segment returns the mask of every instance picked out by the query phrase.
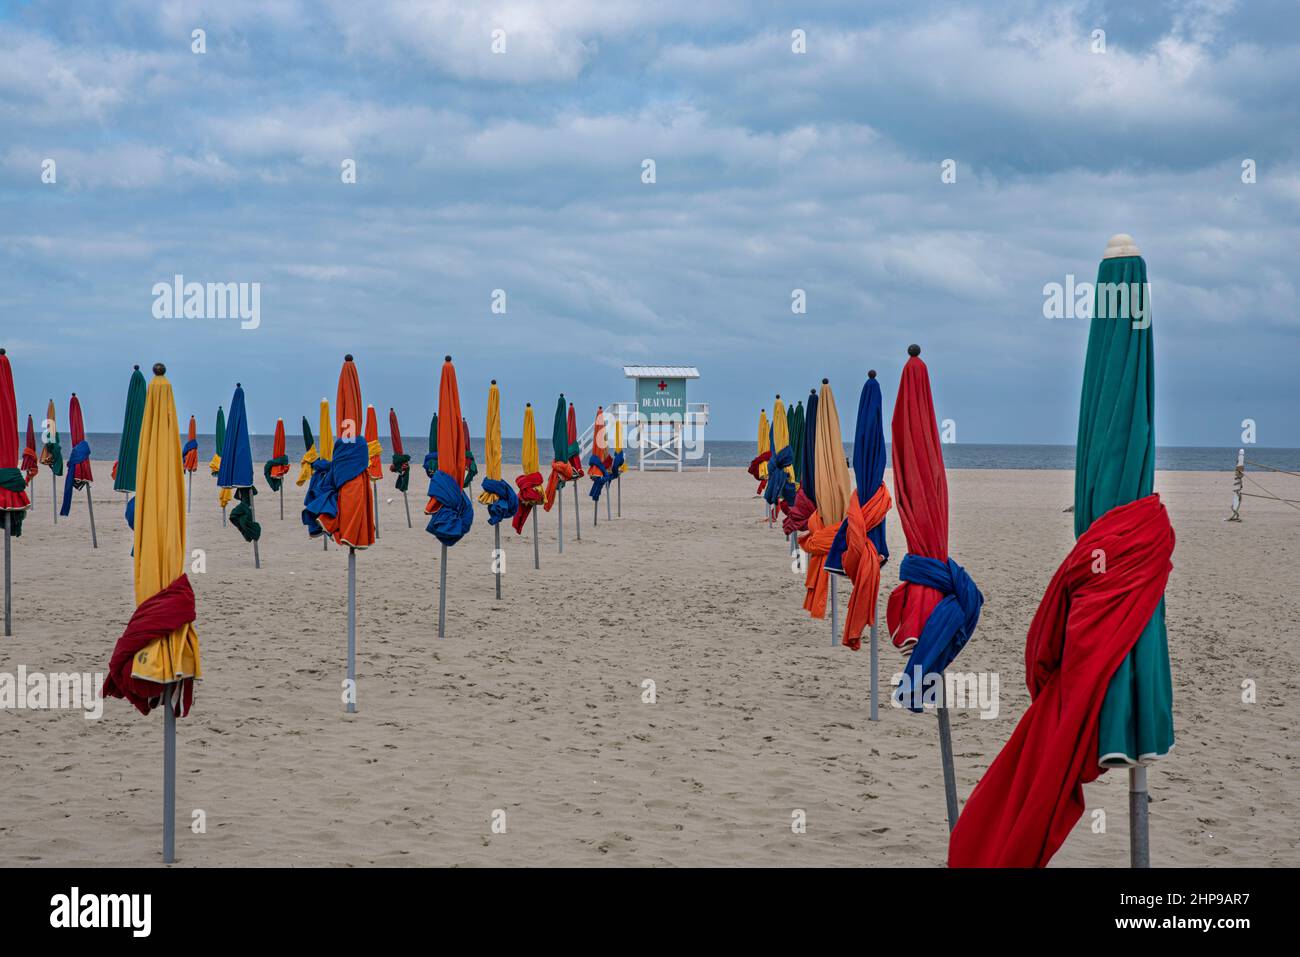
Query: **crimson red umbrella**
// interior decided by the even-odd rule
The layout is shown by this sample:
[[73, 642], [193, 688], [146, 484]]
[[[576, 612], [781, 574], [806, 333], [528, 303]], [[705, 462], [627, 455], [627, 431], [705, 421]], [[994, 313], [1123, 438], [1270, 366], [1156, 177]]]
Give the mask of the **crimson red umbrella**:
[[412, 527], [407, 492], [409, 485], [409, 468], [410, 456], [404, 452], [397, 416], [394, 409], [390, 407], [389, 419], [392, 448], [389, 470], [397, 475], [395, 482], [395, 488], [402, 492], [408, 525], [408, 529]]
[[897, 647], [912, 649], [895, 699], [916, 713], [930, 705], [937, 705], [949, 827], [955, 826], [958, 814], [949, 720], [944, 693], [944, 670], [974, 633], [984, 599], [970, 577], [949, 555], [947, 485], [927, 367], [919, 357], [920, 347], [912, 344], [900, 380], [892, 423], [895, 496], [909, 551], [898, 568], [901, 582], [889, 597], [886, 619], [891, 638]]
[[577, 540], [581, 541], [581, 535], [577, 479], [584, 475], [584, 471], [581, 465], [581, 458], [574, 404], [570, 401], [567, 412], [567, 438], [570, 449], [573, 453], [568, 461], [573, 471], [572, 484], [575, 502], [574, 514], [575, 518], [575, 535]]
[[11, 367], [4, 348], [0, 348], [0, 510], [3, 514], [4, 558], [4, 635], [11, 635], [10, 538], [21, 536], [23, 520], [30, 505], [24, 474], [19, 468], [17, 414]]
[[69, 410], [69, 425], [73, 447], [68, 459], [63, 498], [59, 514], [66, 517], [70, 514], [72, 495], [74, 490], [85, 489], [93, 548], [97, 548], [97, 539], [94, 520], [93, 503], [90, 487], [93, 482], [90, 457], [91, 449], [86, 439], [81, 406], [75, 393], [71, 394]]

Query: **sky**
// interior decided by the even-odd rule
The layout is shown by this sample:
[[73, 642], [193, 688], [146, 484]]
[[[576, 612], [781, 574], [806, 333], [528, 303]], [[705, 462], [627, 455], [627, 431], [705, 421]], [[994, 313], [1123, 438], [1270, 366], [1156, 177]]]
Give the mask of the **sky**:
[[[79, 393], [91, 431], [119, 429], [131, 366], [166, 362], [182, 419], [194, 412], [204, 432], [240, 380], [255, 433], [315, 412], [320, 396], [333, 397], [343, 353], [355, 354], [366, 403], [397, 408], [405, 429], [420, 434], [434, 406], [442, 355], [453, 354], [470, 429], [481, 435], [489, 379], [501, 382], [504, 433], [518, 436], [525, 400], [546, 411], [564, 390], [586, 423], [599, 403], [632, 399], [624, 363], [697, 365], [687, 399], [711, 404], [711, 437], [751, 439], [759, 409], [831, 379], [847, 434], [866, 370], [879, 369], [888, 415], [908, 343], [917, 342], [930, 369], [938, 418], [954, 420], [957, 442], [1073, 443], [1088, 320], [1044, 317], [1045, 287], [1092, 281], [1109, 236], [1130, 233], [1147, 261], [1152, 287], [1158, 444], [1237, 446], [1248, 417], [1262, 446], [1300, 446], [1300, 266], [1300, 6], [1294, 0], [952, 3], [917, 0], [807, 4], [597, 0], [396, 2], [392, 0], [116, 0], [109, 4], [0, 0], [0, 339], [14, 366], [19, 411], [39, 414], [52, 396], [65, 424], [68, 393]], [[157, 319], [156, 283], [258, 283], [258, 327], [215, 317]]]

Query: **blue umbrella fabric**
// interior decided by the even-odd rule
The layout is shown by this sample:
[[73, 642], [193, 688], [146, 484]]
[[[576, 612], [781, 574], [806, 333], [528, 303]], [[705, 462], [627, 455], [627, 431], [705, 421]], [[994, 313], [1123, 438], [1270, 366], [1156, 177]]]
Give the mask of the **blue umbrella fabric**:
[[245, 395], [241, 385], [237, 383], [227, 419], [225, 437], [217, 479], [218, 487], [233, 490], [238, 503], [230, 515], [230, 521], [247, 542], [260, 540], [261, 525], [254, 521], [250, 505], [252, 497], [256, 492], [254, 485], [254, 473], [245, 404]]
[[[882, 484], [887, 458], [883, 427], [883, 397], [875, 372], [871, 370], [861, 392], [855, 429], [853, 463], [859, 505], [865, 504]], [[829, 573], [844, 575], [844, 553], [847, 546], [848, 518], [841, 524], [827, 557], [825, 567]], [[886, 542], [885, 524], [883, 518], [880, 523], [868, 529], [867, 535], [875, 548], [882, 566], [887, 562], [889, 554]]]

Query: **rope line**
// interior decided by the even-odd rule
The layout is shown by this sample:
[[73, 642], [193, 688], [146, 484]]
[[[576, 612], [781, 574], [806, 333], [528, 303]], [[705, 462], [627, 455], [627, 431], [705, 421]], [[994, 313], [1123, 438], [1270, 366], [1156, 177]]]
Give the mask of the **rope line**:
[[1279, 473], [1300, 477], [1300, 472], [1291, 471], [1251, 461], [1246, 461], [1245, 464], [1258, 468], [1260, 468]]

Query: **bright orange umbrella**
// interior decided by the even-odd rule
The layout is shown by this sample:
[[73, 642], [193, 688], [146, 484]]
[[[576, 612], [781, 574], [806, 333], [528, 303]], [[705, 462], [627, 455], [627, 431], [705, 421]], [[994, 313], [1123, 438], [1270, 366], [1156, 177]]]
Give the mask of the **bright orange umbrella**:
[[362, 405], [359, 378], [351, 354], [345, 357], [339, 377], [335, 409], [337, 438], [335, 442], [333, 461], [339, 464], [344, 458], [341, 447], [350, 445], [359, 447], [358, 454], [366, 465], [359, 474], [349, 477], [350, 469], [340, 477], [337, 473], [337, 508], [335, 514], [322, 513], [317, 521], [333, 538], [336, 544], [365, 549], [376, 541], [373, 505], [368, 485], [368, 449], [358, 434], [358, 423], [362, 422]]
[[187, 501], [186, 512], [189, 513], [192, 496], [192, 477], [198, 466], [198, 448], [195, 416], [191, 415], [188, 426], [186, 443], [182, 449], [183, 463], [183, 470], [186, 474], [187, 480]]
[[441, 371], [437, 420], [438, 426], [437, 468], [430, 481], [429, 496], [426, 512], [432, 516], [426, 530], [439, 539], [441, 546], [438, 634], [440, 638], [445, 636], [446, 584], [447, 549], [458, 542], [471, 528], [473, 517], [472, 505], [462, 486], [466, 465], [466, 431], [461, 413], [456, 373], [448, 354]]
[[278, 418], [274, 434], [272, 456], [264, 465], [264, 475], [271, 490], [278, 493], [279, 503], [280, 519], [283, 520], [283, 483], [284, 477], [290, 470], [286, 449], [286, 439], [284, 423], [282, 418]]

